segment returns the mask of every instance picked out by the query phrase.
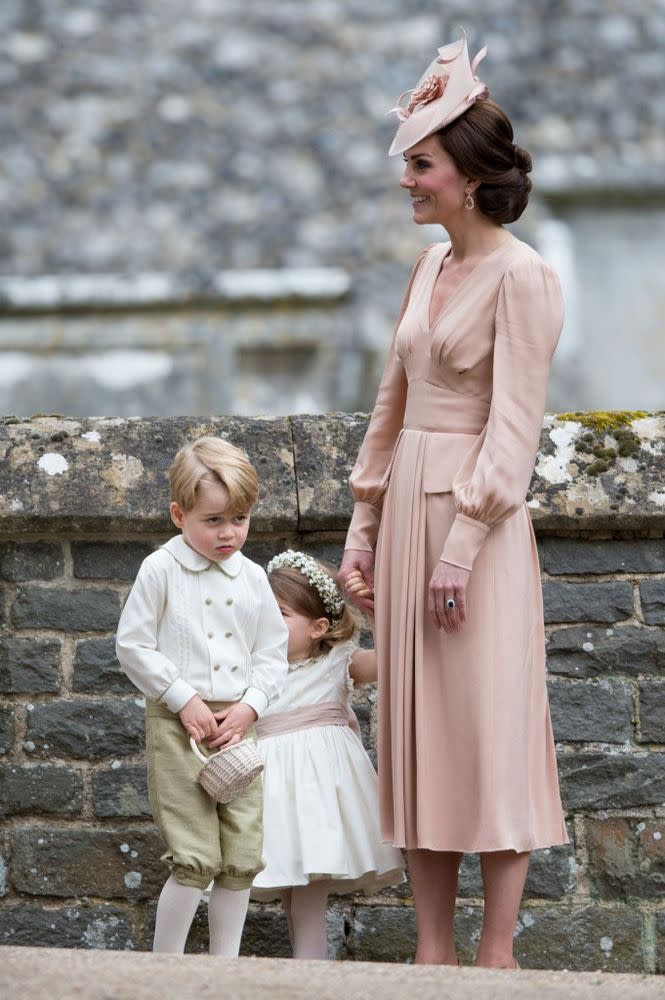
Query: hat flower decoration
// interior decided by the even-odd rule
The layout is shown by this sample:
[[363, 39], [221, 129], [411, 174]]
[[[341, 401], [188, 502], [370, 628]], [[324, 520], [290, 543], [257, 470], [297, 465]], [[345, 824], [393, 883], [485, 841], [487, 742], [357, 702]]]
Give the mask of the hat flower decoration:
[[[462, 39], [438, 49], [436, 58], [428, 67], [415, 88], [402, 94], [397, 103], [387, 114], [395, 113], [400, 123], [388, 154], [397, 155], [447, 125], [462, 114], [477, 100], [489, 96], [489, 89], [476, 75], [477, 66], [487, 53], [487, 46], [478, 52], [471, 63], [469, 59], [466, 32], [462, 29]], [[408, 103], [403, 103], [408, 96]]]

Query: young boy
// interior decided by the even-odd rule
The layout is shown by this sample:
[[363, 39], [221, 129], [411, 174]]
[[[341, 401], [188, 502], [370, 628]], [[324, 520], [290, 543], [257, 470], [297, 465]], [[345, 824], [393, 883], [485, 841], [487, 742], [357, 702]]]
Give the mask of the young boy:
[[146, 697], [146, 734], [149, 794], [153, 815], [168, 850], [163, 857], [172, 869], [158, 902], [153, 951], [182, 953], [202, 892], [214, 878], [209, 904], [210, 954], [237, 957], [253, 879], [262, 867], [262, 787], [258, 779], [232, 801], [222, 806], [211, 799], [195, 779], [201, 766], [191, 750], [189, 735], [212, 751], [253, 734], [252, 724], [279, 694], [286, 674], [288, 633], [263, 570], [240, 553], [249, 530], [250, 512], [258, 496], [258, 476], [243, 452], [219, 438], [203, 437], [179, 450], [170, 468], [172, 521], [181, 532], [144, 560], [121, 615], [117, 635], [117, 655], [123, 670]]

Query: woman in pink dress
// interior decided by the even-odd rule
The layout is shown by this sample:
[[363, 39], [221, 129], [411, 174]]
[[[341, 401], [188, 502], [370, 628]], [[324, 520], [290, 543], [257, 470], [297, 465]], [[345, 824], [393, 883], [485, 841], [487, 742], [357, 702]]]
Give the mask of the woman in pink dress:
[[379, 775], [383, 836], [407, 851], [418, 929], [417, 962], [457, 964], [453, 926], [459, 864], [465, 852], [479, 852], [485, 903], [477, 965], [515, 968], [512, 942], [531, 850], [567, 842], [546, 689], [542, 598], [537, 550], [525, 498], [533, 471], [543, 419], [551, 358], [561, 330], [564, 309], [557, 277], [535, 251], [502, 228], [523, 213], [531, 186], [529, 153], [513, 143], [513, 126], [474, 73], [484, 51], [470, 65], [465, 38], [441, 49], [406, 102], [394, 109], [401, 121], [389, 153], [404, 155], [403, 189], [409, 194], [416, 224], [442, 224], [450, 240], [430, 246], [417, 261], [408, 287], [368, 430], [350, 480], [355, 504], [340, 577], [358, 568], [374, 593], [376, 647], [379, 661]]

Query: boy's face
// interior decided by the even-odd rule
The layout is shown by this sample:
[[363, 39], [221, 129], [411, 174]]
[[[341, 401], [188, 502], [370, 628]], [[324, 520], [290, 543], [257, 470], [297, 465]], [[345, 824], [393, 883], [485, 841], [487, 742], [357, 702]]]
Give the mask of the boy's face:
[[220, 484], [205, 483], [201, 485], [196, 505], [186, 512], [174, 501], [170, 506], [170, 512], [173, 523], [180, 529], [187, 544], [204, 557], [214, 561], [224, 561], [236, 552], [241, 550], [246, 540], [250, 523], [250, 512], [228, 514], [229, 496], [226, 488]]

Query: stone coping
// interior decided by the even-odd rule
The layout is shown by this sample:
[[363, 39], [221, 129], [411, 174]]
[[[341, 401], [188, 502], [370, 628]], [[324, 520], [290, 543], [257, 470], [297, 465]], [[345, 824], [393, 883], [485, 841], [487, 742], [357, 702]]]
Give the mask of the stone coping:
[[181, 305], [226, 305], [241, 302], [278, 303], [283, 301], [310, 302], [330, 301], [344, 298], [351, 289], [351, 277], [345, 269], [336, 267], [274, 269], [237, 269], [205, 275], [197, 274], [183, 276], [162, 272], [147, 272], [134, 275], [108, 274], [44, 275], [32, 277], [0, 276], [0, 313], [19, 313], [60, 312], [96, 309], [129, 309]]
[[[258, 532], [343, 531], [353, 509], [347, 479], [368, 424], [366, 414], [333, 413], [274, 418], [204, 417], [150, 418], [77, 418], [54, 415], [0, 418], [0, 532], [14, 536], [51, 528], [83, 531], [164, 531], [170, 528], [166, 471], [173, 455], [183, 443], [204, 434], [218, 434], [245, 448], [256, 466], [261, 480], [261, 496], [253, 517], [253, 529]], [[578, 413], [546, 416], [535, 471], [527, 501], [536, 529], [542, 532], [614, 531], [661, 534], [665, 528], [665, 413]]]
[[423, 1000], [565, 1000], [649, 1000], [662, 997], [662, 984], [659, 977], [625, 974], [493, 970], [380, 963], [298, 961], [283, 959], [224, 959], [205, 956], [175, 956], [146, 953], [7, 947], [0, 948], [0, 996], [42, 996], [45, 988], [50, 1000], [70, 1000], [75, 997], [87, 1000], [140, 1000], [165, 997], [184, 1000], [231, 995], [236, 1000], [309, 1000], [313, 995], [320, 1000], [370, 1000], [403, 1000], [406, 996]]

